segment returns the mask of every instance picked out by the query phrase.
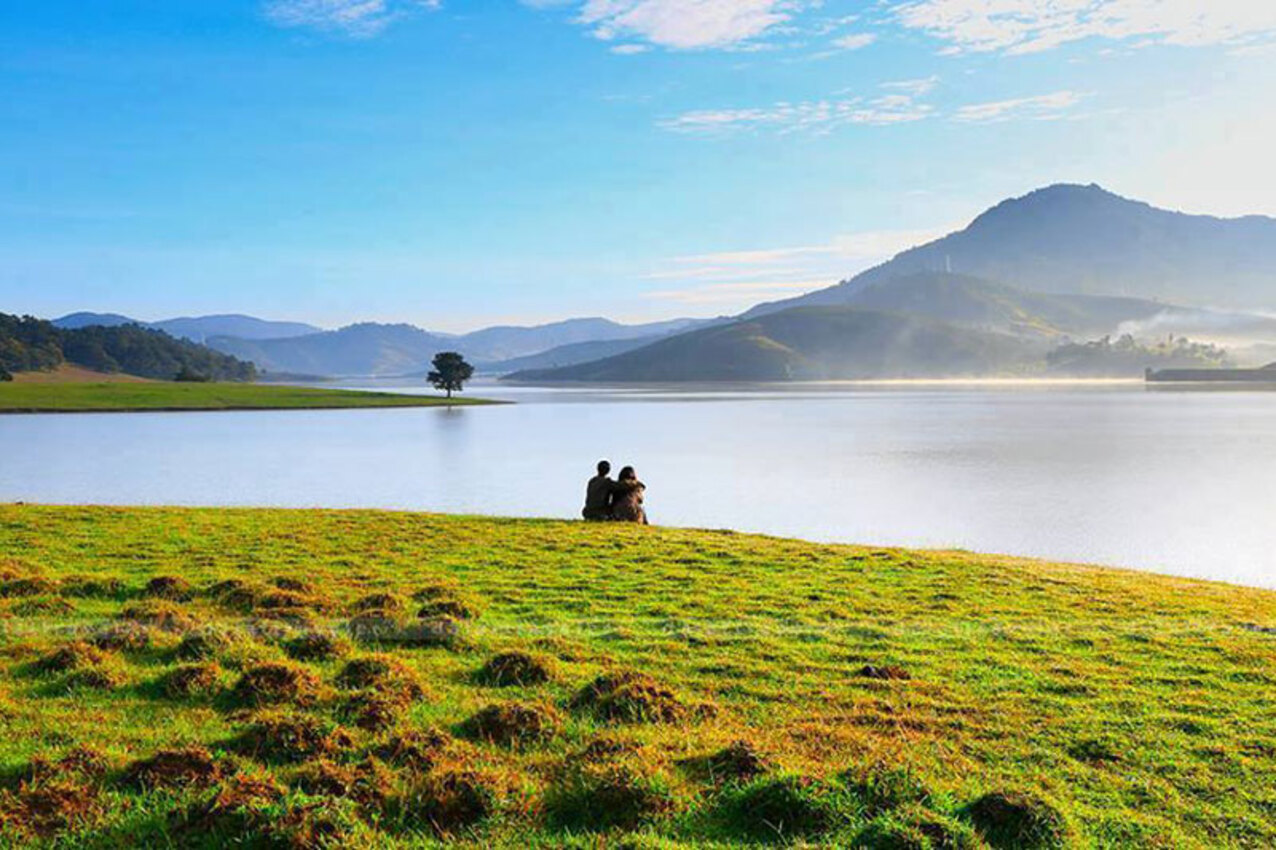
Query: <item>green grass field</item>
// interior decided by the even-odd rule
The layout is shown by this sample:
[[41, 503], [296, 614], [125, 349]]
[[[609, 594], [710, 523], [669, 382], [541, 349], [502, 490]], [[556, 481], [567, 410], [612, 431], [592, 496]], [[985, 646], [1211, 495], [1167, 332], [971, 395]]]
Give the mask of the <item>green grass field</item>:
[[455, 397], [451, 400], [436, 396], [419, 396], [292, 386], [222, 383], [119, 382], [114, 383], [0, 383], [0, 413], [185, 411], [368, 408], [484, 404], [483, 400]]
[[1273, 847], [1276, 832], [1276, 593], [1127, 572], [981, 556], [821, 545], [720, 532], [366, 512], [0, 507], [0, 841], [76, 847], [157, 846], [419, 846], [728, 847], [781, 843], [870, 848]]

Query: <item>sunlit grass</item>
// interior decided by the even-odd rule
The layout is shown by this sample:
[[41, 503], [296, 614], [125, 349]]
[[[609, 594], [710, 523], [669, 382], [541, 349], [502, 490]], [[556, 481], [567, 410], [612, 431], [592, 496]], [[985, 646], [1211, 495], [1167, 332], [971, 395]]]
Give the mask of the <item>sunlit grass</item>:
[[[1037, 797], [1061, 823], [1056, 846], [1259, 847], [1276, 845], [1276, 634], [1276, 593], [1127, 572], [972, 555], [829, 546], [719, 532], [367, 512], [118, 509], [0, 506], [0, 563], [4, 632], [0, 674], [0, 766], [11, 778], [0, 819], [22, 841], [18, 777], [29, 760], [86, 745], [106, 752], [113, 771], [89, 786], [101, 809], [60, 835], [72, 846], [100, 846], [107, 835], [141, 845], [226, 841], [235, 828], [261, 839], [320, 813], [339, 822], [341, 841], [425, 845], [444, 837], [477, 845], [590, 847], [629, 833], [650, 845], [740, 845], [793, 838], [843, 846], [942, 846], [888, 843], [928, 818], [975, 847], [969, 804], [994, 791]], [[388, 730], [357, 729], [342, 659], [288, 661], [295, 633], [257, 633], [247, 645], [217, 649], [219, 682], [211, 693], [175, 700], [164, 692], [181, 635], [156, 632], [151, 649], [109, 652], [106, 664], [123, 679], [113, 690], [68, 689], [69, 672], [38, 672], [31, 665], [75, 637], [68, 630], [116, 620], [125, 605], [165, 606], [195, 623], [243, 624], [277, 604], [316, 630], [343, 629], [360, 599], [381, 594], [366, 604], [413, 621], [424, 600], [444, 600], [462, 619], [454, 642], [363, 647], [340, 636], [353, 658], [381, 648], [404, 666], [420, 693], [387, 679], [381, 695], [409, 694]], [[329, 760], [353, 768], [404, 731], [437, 730], [446, 740], [432, 766], [390, 765], [386, 798], [357, 804], [308, 793], [310, 762], [260, 764], [238, 744], [254, 722], [235, 701], [241, 670], [263, 662], [285, 662], [317, 677], [320, 693], [294, 710], [347, 734]], [[269, 773], [286, 793], [267, 820], [220, 820], [197, 839], [179, 829], [183, 816], [215, 792], [198, 787], [143, 792], [120, 784], [125, 765], [161, 749], [195, 744], [232, 760], [227, 770]], [[674, 702], [668, 716], [617, 720], [580, 694], [601, 673], [631, 670]], [[497, 688], [486, 662], [512, 650], [545, 662], [549, 681]], [[438, 788], [462, 775], [492, 796], [483, 817], [450, 821]], [[712, 774], [709, 758], [737, 740], [747, 742], [766, 764], [752, 784]], [[186, 601], [148, 602], [139, 598], [155, 576], [182, 576], [192, 587]], [[258, 589], [246, 604], [221, 602], [207, 588], [231, 578]], [[495, 721], [529, 733], [510, 744], [485, 741], [471, 731]], [[527, 708], [471, 722], [484, 707], [508, 702]], [[788, 824], [749, 820], [758, 810], [787, 814]], [[263, 598], [280, 578], [294, 596]]]
[[144, 383], [16, 383], [0, 383], [0, 412], [79, 412], [209, 410], [325, 409], [342, 408], [415, 407], [484, 404], [483, 400], [455, 397], [450, 400], [442, 397], [262, 384], [148, 382]]

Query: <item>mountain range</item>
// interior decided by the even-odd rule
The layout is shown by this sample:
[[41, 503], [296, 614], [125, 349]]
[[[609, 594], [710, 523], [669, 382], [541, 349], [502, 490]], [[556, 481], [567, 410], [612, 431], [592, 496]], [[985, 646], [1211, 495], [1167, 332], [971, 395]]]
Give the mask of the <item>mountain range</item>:
[[[1166, 211], [1090, 186], [1060, 184], [1003, 202], [975, 218], [966, 229], [900, 253], [889, 261], [830, 287], [786, 300], [758, 305], [736, 317], [626, 325], [599, 318], [575, 319], [532, 327], [492, 327], [462, 335], [440, 334], [409, 325], [363, 323], [327, 332], [309, 325], [232, 316], [169, 320], [145, 325], [198, 341], [273, 373], [339, 376], [419, 376], [439, 350], [458, 350], [482, 370], [525, 380], [695, 380], [931, 376], [1031, 370], [1054, 345], [1116, 334], [1192, 336], [1215, 341], [1276, 342], [1276, 320], [1255, 311], [1276, 307], [1276, 219], [1255, 216], [1225, 219]], [[73, 314], [54, 323], [66, 328], [131, 321], [112, 314]]]
[[[528, 356], [560, 352], [560, 357], [547, 362], [561, 366], [650, 342], [701, 324], [699, 320], [684, 319], [640, 325], [626, 325], [599, 318], [584, 318], [531, 327], [504, 326], [488, 328], [462, 335], [441, 335], [411, 325], [357, 324], [336, 330], [279, 339], [246, 339], [227, 336], [209, 338], [208, 345], [218, 350], [253, 362], [268, 372], [338, 376], [418, 376], [427, 371], [435, 354], [444, 350], [460, 352], [481, 369], [491, 372], [510, 372], [507, 362], [523, 363]], [[583, 345], [574, 357], [562, 354]]]
[[163, 331], [175, 337], [202, 343], [213, 337], [228, 336], [246, 339], [267, 339], [296, 336], [319, 332], [320, 328], [305, 323], [269, 321], [245, 315], [216, 315], [200, 317], [184, 317], [154, 322], [143, 322], [119, 314], [78, 312], [53, 320], [53, 326], [66, 330], [73, 330], [91, 326], [115, 327], [134, 323], [145, 328]]

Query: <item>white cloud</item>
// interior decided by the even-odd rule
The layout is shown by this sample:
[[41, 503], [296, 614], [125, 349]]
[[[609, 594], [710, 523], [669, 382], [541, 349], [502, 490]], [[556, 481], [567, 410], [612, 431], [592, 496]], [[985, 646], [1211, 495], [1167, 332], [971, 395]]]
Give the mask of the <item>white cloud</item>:
[[824, 244], [711, 253], [671, 258], [640, 277], [644, 280], [661, 281], [666, 288], [647, 292], [646, 297], [688, 304], [712, 304], [744, 309], [762, 300], [792, 296], [830, 286], [901, 251], [933, 240], [955, 229], [948, 227], [922, 230], [869, 231], [835, 236]]
[[1085, 95], [1070, 91], [1061, 91], [1050, 94], [963, 106], [957, 110], [953, 117], [956, 121], [964, 123], [991, 123], [1023, 118], [1035, 120], [1057, 120], [1063, 118], [1070, 109], [1082, 101]]
[[851, 51], [861, 49], [872, 44], [877, 40], [877, 35], [870, 33], [854, 33], [837, 38], [833, 41], [833, 45], [842, 50]]
[[933, 91], [940, 84], [940, 76], [932, 75], [931, 77], [887, 82], [882, 84], [882, 88], [899, 91], [914, 97], [921, 97]]
[[850, 125], [882, 126], [920, 121], [932, 115], [934, 107], [918, 102], [911, 94], [893, 93], [871, 98], [854, 97], [806, 102], [781, 102], [765, 107], [690, 111], [658, 123], [661, 128], [683, 134], [718, 137], [751, 131], [767, 130], [782, 134], [802, 132], [826, 134], [840, 127]]
[[365, 37], [377, 34], [402, 14], [412, 9], [436, 10], [441, 7], [441, 0], [267, 0], [264, 9], [267, 18], [279, 26], [342, 32], [351, 36]]
[[590, 27], [596, 38], [609, 41], [624, 38], [634, 39], [669, 48], [684, 50], [735, 47], [764, 35], [788, 21], [798, 5], [796, 0], [585, 0], [579, 14], [579, 22]]
[[1137, 47], [1160, 43], [1184, 46], [1245, 45], [1276, 39], [1276, 3], [1266, 0], [912, 0], [894, 6], [894, 14], [905, 27], [921, 30], [948, 43], [950, 52], [1005, 52], [1015, 54], [1038, 52], [1091, 37], [1115, 40], [1138, 39]]

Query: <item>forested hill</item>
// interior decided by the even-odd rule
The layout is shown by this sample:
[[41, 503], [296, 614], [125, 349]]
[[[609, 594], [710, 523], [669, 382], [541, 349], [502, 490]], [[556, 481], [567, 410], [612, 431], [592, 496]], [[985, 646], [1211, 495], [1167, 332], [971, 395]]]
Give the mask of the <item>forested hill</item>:
[[0, 378], [4, 373], [52, 370], [66, 362], [105, 373], [121, 373], [161, 380], [172, 380], [178, 377], [224, 381], [250, 381], [256, 378], [255, 365], [191, 342], [177, 339], [163, 332], [130, 325], [109, 327], [95, 326], [63, 330], [42, 319], [0, 314]]

